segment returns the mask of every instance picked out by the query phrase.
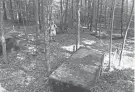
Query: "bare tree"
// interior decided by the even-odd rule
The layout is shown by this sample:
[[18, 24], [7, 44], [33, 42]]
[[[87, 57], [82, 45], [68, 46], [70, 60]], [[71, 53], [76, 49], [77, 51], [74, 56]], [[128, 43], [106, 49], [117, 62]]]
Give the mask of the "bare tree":
[[3, 15], [4, 20], [8, 20], [7, 19], [6, 7], [5, 0], [3, 2], [3, 4], [4, 16]]
[[60, 1], [60, 5], [61, 15], [62, 18], [63, 7], [62, 0]]
[[[26, 0], [24, 1], [25, 3], [25, 11], [24, 9], [25, 15], [23, 16], [25, 16], [24, 20], [25, 18], [25, 28], [24, 26], [25, 30], [25, 37], [27, 41], [27, 38], [28, 34], [26, 29], [27, 21], [27, 4]], [[34, 3], [34, 2], [33, 1], [33, 3]]]
[[80, 6], [81, 4], [79, 0], [77, 0], [76, 4], [77, 2], [77, 8], [76, 6], [77, 10], [76, 13], [77, 11], [77, 20], [78, 28], [76, 29], [78, 29], [77, 32], [76, 47], [76, 51], [80, 46], [80, 9], [81, 11]]
[[60, 4], [61, 16], [61, 22], [60, 20], [61, 27], [61, 31], [63, 31], [63, 14], [64, 16], [63, 11], [63, 0], [60, 0]]
[[87, 15], [88, 19], [88, 20], [87, 24], [89, 30], [90, 19], [90, 15], [91, 5], [91, 0], [88, 0], [88, 17]]
[[109, 51], [109, 70], [111, 65], [111, 60], [112, 48], [112, 36], [113, 32], [114, 20], [114, 16], [116, 4], [116, 0], [115, 0], [113, 1], [112, 2], [112, 6], [113, 4], [112, 10], [112, 14], [111, 27], [110, 34], [110, 38]]
[[104, 23], [106, 29], [107, 27], [107, 6], [108, 0], [106, 0], [105, 3], [105, 23], [104, 21], [105, 25]]
[[19, 22], [20, 18], [20, 1], [16, 1], [17, 3], [17, 17], [18, 25], [17, 23], [19, 30], [20, 28], [20, 20]]
[[79, 1], [81, 2], [81, 8], [83, 4], [83, 0]]
[[[44, 30], [44, 35], [45, 39], [44, 37], [45, 45], [45, 60], [47, 63], [48, 71], [49, 73], [51, 69], [50, 64], [50, 49], [49, 36], [49, 29], [47, 29], [51, 26], [49, 25], [50, 21], [49, 19], [50, 13], [50, 6], [51, 8], [50, 3], [52, 1], [48, 0], [47, 2], [45, 0], [41, 1], [43, 2], [43, 9], [44, 7], [43, 16], [44, 16], [43, 19], [43, 28], [45, 31]], [[47, 3], [47, 5], [45, 4]], [[47, 21], [46, 22], [46, 20], [47, 20]], [[46, 65], [46, 64], [45, 63], [45, 65]]]
[[89, 0], [85, 0], [85, 13], [87, 17], [87, 1]]
[[10, 14], [12, 19], [14, 19], [13, 11], [13, 7], [12, 0], [9, 0], [10, 4]]
[[100, 39], [102, 25], [102, 20], [101, 22], [102, 18], [102, 6], [103, 0], [101, 0], [100, 11], [99, 24], [100, 22], [99, 33], [99, 37]]
[[67, 18], [68, 14], [67, 16], [68, 12], [67, 13], [68, 9], [68, 4], [69, 0], [66, 0], [66, 4], [65, 15], [64, 26], [64, 30], [67, 30], [67, 26], [66, 28], [67, 22]]
[[38, 0], [38, 14], [39, 20], [38, 18], [39, 22], [39, 29], [41, 33], [41, 0]]
[[92, 9], [91, 13], [90, 26], [90, 31], [92, 31], [93, 23], [94, 18], [93, 20], [94, 13], [94, 9], [95, 5], [94, 0], [92, 0], [92, 7], [91, 5]]
[[3, 9], [3, 0], [0, 0], [0, 10], [1, 8], [0, 13], [0, 28], [2, 36], [1, 35], [2, 43], [2, 50], [4, 58], [4, 61], [7, 65], [8, 63], [7, 55], [6, 48], [6, 43], [4, 34], [3, 25], [3, 12], [4, 14]]
[[78, 47], [77, 48], [81, 47], [80, 46], [80, 16], [81, 6], [81, 2], [80, 1], [78, 2], [79, 6], [78, 9], [79, 7], [78, 12]]
[[100, 0], [98, 0], [97, 7], [97, 14], [96, 18], [97, 16], [96, 21], [96, 34], [97, 32], [98, 27], [98, 23], [99, 11], [99, 6]]
[[112, 20], [112, 15], [113, 9], [113, 5], [111, 5], [110, 9], [109, 13], [110, 12], [108, 20], [109, 24], [108, 22], [109, 25], [108, 26], [109, 29], [111, 26], [112, 21], [111, 23]]
[[72, 9], [72, 19], [73, 21], [74, 10], [73, 9], [74, 1], [72, 0], [72, 7], [71, 5]]
[[120, 54], [120, 58], [119, 65], [121, 65], [122, 55], [123, 57], [123, 52], [125, 45], [125, 43], [127, 35], [129, 28], [132, 18], [134, 7], [134, 0], [133, 1], [133, 3], [130, 16], [129, 19], [128, 26], [127, 24], [126, 30], [124, 36], [123, 42], [122, 45], [122, 49]]
[[35, 15], [36, 13], [36, 23], [37, 27], [36, 25], [37, 36], [40, 32], [39, 27], [39, 20], [38, 7], [38, 0], [35, 0], [36, 8], [35, 13], [36, 11]]
[[121, 37], [123, 37], [123, 16], [124, 4], [124, 0], [122, 0], [121, 7]]
[[40, 0], [40, 29], [42, 33], [44, 31], [43, 26], [43, 19], [44, 15], [43, 17], [44, 6], [43, 8], [44, 3], [43, 5], [43, 0]]
[[126, 24], [128, 24], [128, 0], [126, 0], [126, 5], [127, 3], [126, 10]]

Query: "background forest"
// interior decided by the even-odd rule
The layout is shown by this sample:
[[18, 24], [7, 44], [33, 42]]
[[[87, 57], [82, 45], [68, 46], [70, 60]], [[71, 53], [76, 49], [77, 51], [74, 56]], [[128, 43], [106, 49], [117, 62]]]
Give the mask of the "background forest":
[[[96, 86], [89, 91], [92, 92], [133, 92], [134, 88], [134, 24], [134, 0], [0, 0], [0, 33], [1, 37], [0, 46], [0, 92], [63, 92], [63, 90], [73, 87], [68, 86], [61, 88], [59, 87], [63, 84], [56, 82], [58, 88], [53, 89], [52, 84], [50, 82], [49, 76], [60, 66], [64, 63], [69, 61], [74, 53], [78, 51], [80, 47], [86, 47], [90, 49], [94, 49], [96, 52], [104, 54], [104, 60], [103, 69], [105, 69], [99, 79]], [[50, 42], [50, 38], [49, 33], [47, 30], [50, 26], [51, 20], [57, 25], [57, 29], [56, 42]], [[99, 55], [92, 54], [96, 57]], [[72, 90], [70, 90], [70, 92], [75, 92]], [[81, 53], [82, 55], [87, 53]], [[81, 90], [76, 90], [79, 92]]]

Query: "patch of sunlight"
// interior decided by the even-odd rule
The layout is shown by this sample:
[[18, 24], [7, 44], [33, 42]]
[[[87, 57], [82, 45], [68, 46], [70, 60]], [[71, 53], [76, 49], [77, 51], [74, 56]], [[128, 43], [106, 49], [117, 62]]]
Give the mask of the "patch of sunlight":
[[82, 26], [82, 28], [86, 29], [87, 27], [86, 26]]
[[90, 41], [91, 40], [86, 40], [81, 42], [85, 43], [83, 44], [91, 45], [97, 42], [92, 40]]
[[[135, 69], [134, 60], [134, 58], [128, 56], [124, 56], [122, 57], [121, 66], [119, 66], [119, 58], [114, 59], [112, 54], [111, 64], [112, 62], [112, 67], [115, 67], [117, 69]], [[107, 54], [106, 56], [105, 54], [104, 63], [105, 64], [107, 64], [108, 66], [109, 58], [109, 54]]]
[[26, 34], [22, 33], [18, 35], [20, 37]]
[[92, 49], [92, 50], [101, 54], [104, 52], [105, 51], [103, 51], [96, 49], [95, 49], [90, 46], [86, 46], [87, 48]]
[[121, 63], [120, 69], [135, 69], [134, 60], [133, 58], [127, 56], [123, 56]]
[[[72, 52], [75, 47], [76, 49], [76, 45], [71, 45], [67, 46], [63, 46], [60, 48], [67, 50], [67, 51], [71, 51]], [[83, 45], [80, 45], [80, 47], [83, 47]]]
[[117, 33], [113, 34], [113, 36], [117, 36], [120, 37], [122, 35], [120, 34], [115, 34]]
[[1, 85], [0, 83], [0, 92], [6, 92], [6, 91]]
[[26, 58], [20, 54], [19, 55], [18, 53], [16, 58], [19, 60], [25, 60]]
[[126, 54], [126, 53], [133, 54], [133, 51], [131, 51], [123, 50], [123, 53]]
[[129, 39], [134, 41], [135, 39], [135, 37], [131, 37], [133, 38]]
[[134, 40], [130, 39], [132, 40], [127, 40], [128, 43], [134, 43]]

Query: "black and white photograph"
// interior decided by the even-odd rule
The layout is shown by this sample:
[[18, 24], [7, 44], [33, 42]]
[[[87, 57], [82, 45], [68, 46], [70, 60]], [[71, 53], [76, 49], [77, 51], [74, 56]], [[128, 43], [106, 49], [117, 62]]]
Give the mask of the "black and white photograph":
[[135, 76], [134, 74], [135, 66], [134, 47], [135, 49], [134, 24], [134, 0], [0, 0], [0, 92], [134, 92], [135, 90]]

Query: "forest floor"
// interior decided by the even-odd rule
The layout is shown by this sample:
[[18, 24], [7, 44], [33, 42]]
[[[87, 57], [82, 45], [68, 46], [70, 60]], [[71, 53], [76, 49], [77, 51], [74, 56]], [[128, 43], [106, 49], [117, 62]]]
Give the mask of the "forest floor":
[[[44, 43], [42, 42], [44, 38], [42, 34], [41, 36], [41, 40], [38, 45], [38, 49], [36, 49], [35, 45], [29, 41], [30, 42], [26, 42], [23, 38], [23, 40], [21, 44], [26, 48], [21, 49], [21, 50], [16, 52], [14, 51], [8, 54], [8, 57], [11, 67], [4, 67], [0, 67], [0, 84], [1, 84], [0, 88], [0, 92], [48, 92], [49, 88], [48, 85], [48, 76], [51, 75], [47, 73], [47, 63], [45, 60], [45, 55], [43, 51], [44, 49]], [[115, 66], [116, 70], [113, 71], [103, 75], [99, 81], [99, 82], [98, 86], [104, 91], [99, 91], [101, 92], [105, 92], [105, 90], [110, 90], [117, 89], [117, 91], [118, 92], [131, 92], [133, 91], [134, 83], [134, 66], [133, 62], [134, 52], [134, 38], [128, 38], [126, 41], [126, 45], [124, 51], [121, 67], [118, 67], [118, 61], [115, 62]], [[58, 34], [56, 38], [56, 42], [51, 42], [50, 45], [50, 56], [51, 72], [52, 72], [59, 67], [62, 63], [67, 61], [67, 60], [71, 55], [73, 50], [73, 46], [75, 46], [76, 39], [76, 35], [74, 34]], [[94, 49], [102, 53], [108, 53], [109, 48], [109, 39], [105, 39], [101, 40], [92, 36], [87, 33], [81, 33], [81, 46], [82, 46]], [[113, 48], [118, 48], [120, 51], [121, 47], [122, 39], [117, 39], [119, 40], [113, 40]], [[1, 63], [3, 61], [3, 57], [0, 58]], [[108, 54], [106, 56], [106, 60], [108, 60]], [[11, 65], [15, 66], [17, 67], [12, 67], [13, 66]], [[7, 91], [2, 91], [2, 90], [6, 90]], [[111, 92], [116, 92], [116, 90], [114, 91]]]

